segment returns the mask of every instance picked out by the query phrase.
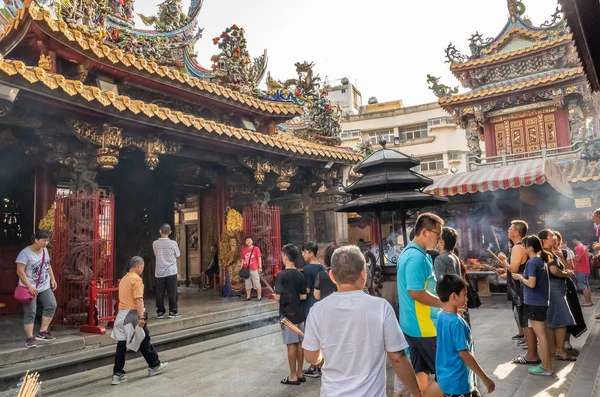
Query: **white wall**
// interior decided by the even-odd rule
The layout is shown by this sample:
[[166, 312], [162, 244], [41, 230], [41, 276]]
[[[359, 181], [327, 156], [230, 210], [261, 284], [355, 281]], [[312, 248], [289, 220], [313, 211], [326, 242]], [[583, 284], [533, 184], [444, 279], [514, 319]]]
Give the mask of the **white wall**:
[[[445, 174], [453, 167], [457, 168], [459, 172], [467, 170], [467, 160], [466, 155], [469, 151], [466, 142], [466, 134], [464, 130], [454, 124], [428, 127], [428, 138], [395, 146], [392, 142], [388, 142], [387, 147], [420, 158], [426, 156], [443, 154], [444, 169], [440, 171], [422, 172], [428, 176], [433, 177]], [[369, 140], [369, 132], [384, 129], [394, 129], [394, 135], [399, 137], [399, 127], [421, 124], [426, 124], [427, 120], [451, 116], [436, 103], [427, 104], [397, 109], [396, 110], [362, 114], [346, 117], [342, 121], [342, 131], [362, 130], [363, 140]], [[342, 139], [342, 146], [358, 148], [359, 139]], [[461, 160], [450, 162], [448, 156], [448, 151], [458, 151], [462, 152]], [[481, 147], [483, 152], [485, 149], [483, 141]], [[374, 149], [378, 149], [380, 145], [374, 145]]]

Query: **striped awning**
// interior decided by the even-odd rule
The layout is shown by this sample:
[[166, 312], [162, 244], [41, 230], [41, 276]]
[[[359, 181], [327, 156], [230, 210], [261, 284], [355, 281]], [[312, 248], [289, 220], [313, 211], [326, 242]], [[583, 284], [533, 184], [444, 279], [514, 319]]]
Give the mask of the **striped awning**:
[[424, 192], [438, 196], [450, 196], [462, 194], [492, 191], [531, 186], [535, 184], [540, 185], [546, 183], [550, 185], [558, 192], [568, 197], [572, 197], [572, 190], [560, 167], [552, 160], [538, 159], [534, 160], [527, 160], [517, 164], [494, 168], [443, 176], [435, 179], [433, 184], [426, 188]]

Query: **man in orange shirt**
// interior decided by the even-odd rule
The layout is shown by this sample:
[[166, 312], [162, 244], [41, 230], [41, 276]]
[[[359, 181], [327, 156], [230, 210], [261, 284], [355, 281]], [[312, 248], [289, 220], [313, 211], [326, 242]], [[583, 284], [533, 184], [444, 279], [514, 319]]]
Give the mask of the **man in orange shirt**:
[[154, 376], [164, 371], [169, 363], [161, 363], [156, 350], [151, 342], [149, 332], [146, 326], [146, 317], [143, 298], [144, 286], [141, 276], [144, 269], [144, 261], [140, 256], [134, 256], [128, 266], [129, 272], [119, 281], [119, 310], [111, 336], [117, 342], [115, 362], [111, 385], [117, 385], [127, 380], [124, 369], [126, 352], [129, 348], [135, 351], [140, 349], [148, 365], [148, 376]]

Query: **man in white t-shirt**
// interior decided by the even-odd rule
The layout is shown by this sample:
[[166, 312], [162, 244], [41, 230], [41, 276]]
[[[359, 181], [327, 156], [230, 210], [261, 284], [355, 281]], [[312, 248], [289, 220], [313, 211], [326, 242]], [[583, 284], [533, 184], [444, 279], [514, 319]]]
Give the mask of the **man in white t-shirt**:
[[178, 296], [177, 291], [178, 277], [177, 273], [178, 269], [177, 264], [177, 259], [180, 255], [180, 251], [177, 242], [168, 238], [172, 231], [169, 224], [163, 224], [160, 229], [160, 238], [153, 242], [153, 249], [156, 259], [155, 275], [156, 285], [156, 295], [157, 319], [164, 319], [165, 314], [164, 295], [166, 290], [169, 302], [169, 309], [168, 318], [174, 318], [182, 317], [178, 311]]
[[314, 305], [308, 316], [303, 344], [306, 361], [313, 365], [317, 365], [324, 359], [322, 374], [321, 396], [334, 397], [339, 396], [350, 397], [355, 396], [386, 397], [386, 353], [395, 372], [413, 396], [421, 396], [414, 371], [404, 351], [408, 346], [391, 306], [386, 300], [368, 295], [362, 291], [366, 281], [365, 259], [357, 246], [344, 246], [336, 250], [331, 260], [332, 270], [332, 279], [338, 286], [338, 291]]

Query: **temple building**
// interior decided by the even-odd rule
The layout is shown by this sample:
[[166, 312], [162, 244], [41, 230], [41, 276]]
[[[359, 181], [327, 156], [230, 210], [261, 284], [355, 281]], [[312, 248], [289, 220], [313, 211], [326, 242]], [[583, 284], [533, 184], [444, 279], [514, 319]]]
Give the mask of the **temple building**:
[[534, 26], [526, 16], [523, 1], [508, 0], [508, 21], [499, 34], [488, 38], [477, 32], [469, 39], [470, 55], [464, 55], [452, 42], [445, 50], [452, 73], [468, 91], [463, 93], [429, 77], [430, 87], [439, 98], [439, 103], [466, 132], [469, 153], [467, 171], [437, 178], [425, 191], [450, 198], [449, 204], [439, 210], [461, 233], [462, 249], [476, 259], [493, 241], [490, 225], [498, 226], [503, 232], [511, 218], [525, 218], [532, 226], [532, 231], [551, 226], [566, 233], [581, 228], [588, 221], [591, 209], [600, 206], [598, 183], [600, 179], [597, 151], [600, 110], [598, 98], [590, 89], [574, 44], [572, 35], [559, 9], [542, 26]]
[[[339, 107], [329, 101], [309, 63], [296, 63], [298, 77], [281, 82], [268, 76], [268, 92], [257, 89], [266, 72], [266, 53], [255, 59], [249, 56], [243, 29], [233, 24], [212, 40], [216, 47], [212, 68], [201, 67], [192, 50], [202, 32], [195, 22], [203, 1], [193, 0], [187, 14], [181, 10], [181, 0], [168, 0], [161, 5], [156, 16], [142, 17], [152, 30], [137, 30], [133, 25], [133, 0], [126, 0], [101, 8], [97, 1], [59, 2], [13, 0], [2, 11], [0, 41], [0, 256], [0, 293], [7, 312], [19, 310], [11, 295], [17, 282], [14, 259], [41, 223], [49, 224], [53, 235], [53, 265], [65, 280], [84, 291], [91, 272], [109, 287], [120, 277], [130, 256], [142, 255], [153, 270], [152, 244], [162, 223], [175, 224], [175, 236], [183, 253], [178, 270], [181, 281], [191, 285], [212, 259], [211, 246], [223, 241], [228, 212], [243, 213], [243, 233], [253, 234], [261, 247], [270, 278], [281, 261], [277, 249], [284, 243], [347, 241], [347, 215], [334, 213], [332, 208], [346, 199], [343, 190], [351, 167], [363, 158], [358, 152], [339, 147]], [[146, 272], [146, 286], [153, 289], [152, 270]], [[219, 263], [235, 274], [234, 263]]]

